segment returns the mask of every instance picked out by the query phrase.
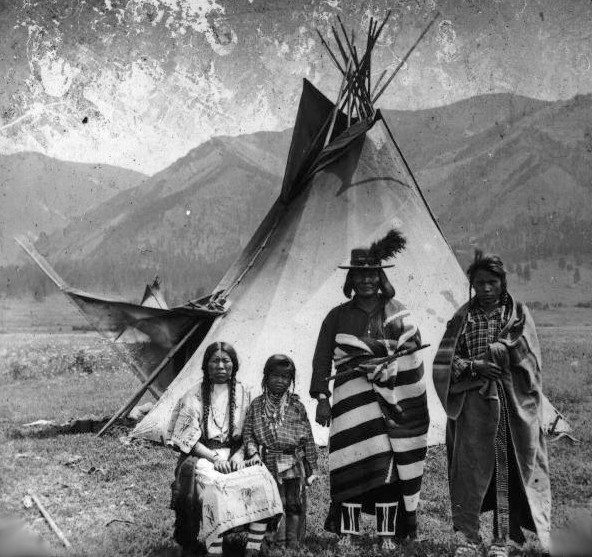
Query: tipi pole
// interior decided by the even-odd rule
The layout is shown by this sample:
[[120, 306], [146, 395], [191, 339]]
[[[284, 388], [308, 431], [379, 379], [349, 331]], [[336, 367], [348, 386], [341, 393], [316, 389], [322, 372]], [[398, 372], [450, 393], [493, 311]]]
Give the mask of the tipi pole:
[[383, 79], [387, 72], [387, 69], [385, 68], [380, 75], [375, 84], [372, 90], [371, 95], [371, 96], [375, 96], [374, 95], [381, 83]]
[[96, 435], [99, 436], [106, 432], [113, 424], [119, 418], [127, 415], [131, 409], [135, 406], [161, 372], [167, 365], [176, 353], [195, 332], [201, 324], [199, 321], [183, 338], [183, 339], [170, 350], [162, 361], [157, 367], [137, 390], [103, 427]]
[[[351, 39], [349, 39], [344, 25], [338, 14], [337, 18], [343, 34], [345, 43], [347, 46], [355, 67], [354, 78], [358, 92], [358, 96], [366, 102], [368, 106], [367, 108], [371, 109], [370, 91], [369, 86], [370, 74], [371, 64], [370, 66], [372, 48], [374, 43], [370, 34], [370, 30], [371, 22], [369, 27], [368, 40], [365, 53], [359, 60], [355, 42], [355, 35], [353, 29]], [[365, 112], [369, 112], [367, 109]]]
[[29, 238], [23, 235], [24, 236], [15, 236], [14, 239], [19, 245], [37, 264], [60, 290], [64, 290], [68, 288], [68, 286], [43, 256], [38, 252]]
[[[372, 41], [372, 31], [374, 23], [373, 17], [371, 17], [368, 28], [366, 44], [366, 54], [371, 47]], [[367, 90], [370, 91], [371, 89], [371, 65], [369, 60], [367, 76]]]
[[339, 108], [340, 101], [348, 78], [351, 66], [351, 58], [347, 65], [345, 74], [343, 76], [338, 96], [338, 101], [335, 105], [329, 129], [324, 143], [324, 148], [330, 142], [338, 112]]
[[344, 70], [343, 69], [339, 63], [335, 55], [317, 28], [317, 33], [322, 43], [323, 44], [330, 55], [335, 65], [342, 75], [344, 74]]
[[339, 50], [346, 64], [348, 63], [349, 57], [346, 53], [338, 34], [334, 26], [331, 27], [331, 28], [336, 42]]
[[390, 129], [385, 122], [385, 127], [397, 151], [398, 152], [405, 167], [412, 179], [416, 188], [429, 214], [445, 242], [453, 253], [452, 248], [442, 230], [421, 189], [405, 157]]
[[430, 29], [435, 22], [440, 16], [440, 12], [437, 12], [420, 35], [416, 41], [406, 54], [398, 65], [395, 69], [392, 74], [380, 90], [372, 99], [372, 103], [376, 102], [384, 92], [394, 78], [398, 72], [421, 41]]
[[378, 21], [376, 20], [374, 28], [372, 46], [373, 48], [375, 44], [384, 27], [389, 19], [392, 13], [392, 10], [388, 10], [388, 11], [378, 30], [376, 29], [378, 26]]
[[348, 37], [347, 31], [339, 15], [337, 15], [337, 18], [344, 37], [345, 44], [347, 45], [349, 52], [351, 57], [354, 57], [354, 54], [352, 46], [354, 41], [353, 28], [352, 31], [352, 36], [351, 41]]

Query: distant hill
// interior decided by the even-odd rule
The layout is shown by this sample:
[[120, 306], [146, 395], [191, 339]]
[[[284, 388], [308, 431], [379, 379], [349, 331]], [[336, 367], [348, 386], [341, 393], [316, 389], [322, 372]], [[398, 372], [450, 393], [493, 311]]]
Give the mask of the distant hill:
[[571, 100], [548, 104], [512, 122], [500, 123], [464, 139], [441, 153], [418, 172], [418, 178], [429, 201], [450, 241], [460, 247], [468, 243], [481, 244], [501, 252], [516, 260], [527, 258], [590, 253], [592, 249], [592, 170], [592, 96], [580, 96]]
[[200, 295], [204, 288], [211, 288], [249, 239], [267, 210], [276, 199], [291, 135], [289, 131], [272, 133], [264, 132], [238, 137], [217, 137], [201, 145], [141, 185], [120, 193], [91, 211], [80, 216], [62, 231], [51, 236], [51, 251], [53, 260], [83, 260], [88, 268], [102, 268], [92, 277], [79, 276], [79, 280], [95, 282], [103, 272], [114, 280], [110, 269], [119, 269], [115, 275], [122, 284], [136, 285], [158, 273], [169, 291], [184, 297]]
[[[447, 106], [412, 112], [385, 111], [385, 115], [442, 228], [462, 259], [477, 245], [498, 250], [512, 262], [591, 251], [592, 163], [592, 97], [582, 95], [569, 101], [547, 102], [502, 94], [476, 97]], [[217, 137], [197, 147], [168, 168], [135, 187], [122, 192], [80, 217], [49, 239], [53, 261], [85, 261], [78, 268], [102, 269], [87, 276], [78, 276], [80, 286], [95, 284], [111, 289], [115, 282], [130, 288], [158, 273], [178, 301], [211, 289], [247, 241], [279, 193], [292, 130], [233, 137]]]
[[104, 164], [85, 164], [63, 161], [32, 152], [23, 152], [10, 155], [0, 155], [0, 265], [10, 262], [20, 250], [12, 238], [17, 234], [31, 231], [37, 236], [49, 234], [66, 226], [72, 218], [110, 198], [119, 192], [139, 184], [148, 177], [140, 173]]
[[414, 172], [419, 172], [439, 157], [458, 148], [475, 136], [489, 130], [501, 133], [524, 118], [552, 104], [547, 102], [509, 94], [494, 94], [474, 97], [441, 107], [414, 111], [405, 111], [385, 110], [384, 114], [391, 125], [392, 131], [413, 168]]

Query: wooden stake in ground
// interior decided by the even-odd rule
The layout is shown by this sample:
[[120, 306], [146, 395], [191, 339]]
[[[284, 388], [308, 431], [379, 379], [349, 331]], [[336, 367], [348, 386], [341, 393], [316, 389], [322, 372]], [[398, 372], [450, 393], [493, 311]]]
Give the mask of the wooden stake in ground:
[[28, 494], [31, 498], [50, 527], [66, 548], [72, 548], [71, 544], [57, 525], [49, 513], [44, 507], [37, 496], [32, 490], [28, 490]]

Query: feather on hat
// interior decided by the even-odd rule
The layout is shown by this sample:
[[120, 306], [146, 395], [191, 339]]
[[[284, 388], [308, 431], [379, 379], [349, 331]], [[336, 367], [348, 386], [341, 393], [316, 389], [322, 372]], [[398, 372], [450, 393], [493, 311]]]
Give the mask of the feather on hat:
[[376, 241], [368, 248], [356, 248], [351, 250], [350, 265], [340, 265], [339, 268], [346, 269], [375, 269], [392, 267], [395, 265], [385, 265], [381, 262], [393, 257], [404, 249], [406, 245], [406, 239], [397, 229], [392, 229], [381, 239]]

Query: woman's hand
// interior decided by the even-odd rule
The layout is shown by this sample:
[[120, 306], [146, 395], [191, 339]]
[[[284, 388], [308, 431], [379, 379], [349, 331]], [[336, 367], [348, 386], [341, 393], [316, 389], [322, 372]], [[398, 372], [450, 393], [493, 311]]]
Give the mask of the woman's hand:
[[245, 466], [249, 467], [251, 466], [258, 465], [262, 465], [262, 462], [259, 454], [257, 453], [250, 458], [245, 461]]
[[241, 454], [238, 452], [231, 457], [229, 461], [231, 465], [232, 471], [236, 471], [241, 469], [245, 467], [245, 463], [243, 459]]
[[501, 379], [503, 371], [501, 367], [494, 363], [488, 360], [474, 360], [472, 366], [475, 373], [479, 376], [487, 379], [496, 380]]
[[317, 481], [318, 477], [316, 474], [311, 474], [310, 476], [306, 478], [306, 486], [309, 487], [316, 481]]
[[213, 463], [214, 467], [215, 470], [220, 473], [225, 474], [232, 472], [232, 467], [231, 462], [228, 461], [221, 458], [217, 458]]

